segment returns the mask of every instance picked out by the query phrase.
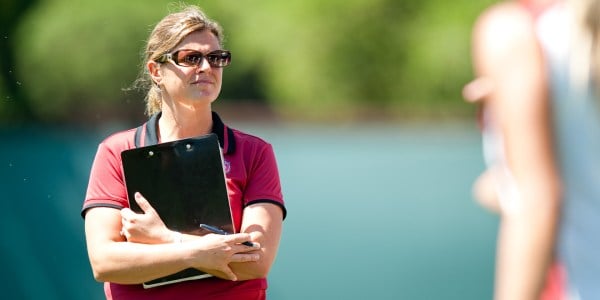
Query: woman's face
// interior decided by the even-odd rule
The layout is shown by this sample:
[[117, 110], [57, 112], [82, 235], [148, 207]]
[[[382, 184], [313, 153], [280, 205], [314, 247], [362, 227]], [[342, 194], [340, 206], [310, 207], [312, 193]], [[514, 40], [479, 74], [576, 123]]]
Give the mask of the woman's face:
[[[221, 90], [222, 78], [222, 68], [211, 67], [206, 59], [202, 59], [201, 64], [194, 66], [181, 66], [176, 64], [172, 61], [167, 61], [155, 67], [148, 66], [154, 79], [161, 87], [163, 95], [163, 100], [169, 100], [186, 104], [210, 104], [217, 98]], [[191, 33], [177, 46], [171, 52], [182, 50], [191, 50], [200, 52], [206, 54], [212, 51], [220, 49], [218, 40], [209, 30], [204, 30]]]

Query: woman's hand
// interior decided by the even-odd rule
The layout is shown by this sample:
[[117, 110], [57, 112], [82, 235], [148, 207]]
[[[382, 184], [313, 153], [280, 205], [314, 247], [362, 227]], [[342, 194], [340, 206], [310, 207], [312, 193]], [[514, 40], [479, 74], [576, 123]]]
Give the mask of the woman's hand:
[[174, 241], [175, 233], [167, 228], [156, 211], [144, 197], [138, 192], [134, 196], [136, 202], [143, 211], [143, 213], [136, 213], [128, 208], [121, 209], [121, 217], [122, 227], [121, 234], [130, 242], [149, 244], [169, 243]]
[[190, 259], [191, 266], [224, 279], [236, 281], [237, 277], [230, 267], [229, 263], [254, 262], [260, 260], [260, 254], [256, 251], [261, 248], [260, 244], [255, 242], [253, 247], [242, 245], [242, 243], [251, 240], [250, 234], [244, 233], [225, 235], [209, 234], [197, 239], [184, 243], [195, 249], [195, 252]]

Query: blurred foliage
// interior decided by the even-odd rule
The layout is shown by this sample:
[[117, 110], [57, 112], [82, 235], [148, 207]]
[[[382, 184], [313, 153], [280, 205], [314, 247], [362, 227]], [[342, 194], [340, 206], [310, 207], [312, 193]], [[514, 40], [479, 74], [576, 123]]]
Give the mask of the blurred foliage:
[[[365, 111], [373, 111], [375, 116], [398, 117], [464, 116], [471, 113], [472, 108], [461, 101], [461, 86], [471, 78], [470, 49], [470, 33], [472, 24], [478, 12], [493, 1], [446, 0], [289, 0], [285, 1], [209, 0], [187, 3], [198, 5], [224, 26], [227, 46], [233, 52], [233, 64], [226, 70], [221, 100], [229, 103], [250, 102], [268, 105], [287, 118], [303, 119], [352, 118]], [[6, 24], [11, 30], [5, 38], [13, 41], [9, 46], [14, 61], [4, 64], [0, 87], [5, 99], [0, 106], [0, 117], [6, 121], [27, 118], [40, 121], [83, 120], [106, 113], [120, 118], [143, 112], [143, 94], [122, 91], [132, 84], [139, 72], [141, 52], [151, 28], [165, 15], [177, 7], [170, 1], [114, 0], [95, 1], [39, 0], [28, 6], [24, 15], [13, 5], [3, 4], [3, 14], [10, 15], [11, 8], [18, 18]], [[27, 114], [14, 114], [7, 102], [21, 101]], [[14, 77], [7, 76], [7, 70], [13, 71]]]
[[18, 120], [27, 119], [32, 116], [30, 111], [28, 110], [29, 106], [25, 99], [14, 69], [15, 53], [15, 30], [24, 13], [38, 1], [30, 0], [3, 0], [0, 4], [0, 97], [0, 118], [3, 120]]
[[112, 3], [92, 1], [42, 1], [28, 13], [18, 29], [17, 35], [19, 39], [17, 50], [16, 70], [35, 116], [44, 121], [49, 121], [68, 117], [74, 114], [80, 114], [85, 117], [97, 110], [107, 110], [111, 108], [116, 111], [129, 110], [124, 105], [129, 103], [131, 98], [136, 99], [135, 106], [142, 111], [141, 95], [129, 95], [121, 90], [130, 86], [137, 75], [140, 62], [140, 52], [143, 47], [145, 36], [149, 33], [151, 21], [160, 18], [165, 12], [146, 8], [146, 1], [112, 1]]

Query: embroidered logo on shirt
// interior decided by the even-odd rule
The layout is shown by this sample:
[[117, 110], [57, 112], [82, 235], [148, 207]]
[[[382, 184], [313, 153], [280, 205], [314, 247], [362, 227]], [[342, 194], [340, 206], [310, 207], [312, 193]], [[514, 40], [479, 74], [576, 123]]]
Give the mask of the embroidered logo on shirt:
[[225, 160], [224, 159], [223, 164], [225, 173], [227, 174], [229, 173], [231, 169], [231, 165], [229, 161]]

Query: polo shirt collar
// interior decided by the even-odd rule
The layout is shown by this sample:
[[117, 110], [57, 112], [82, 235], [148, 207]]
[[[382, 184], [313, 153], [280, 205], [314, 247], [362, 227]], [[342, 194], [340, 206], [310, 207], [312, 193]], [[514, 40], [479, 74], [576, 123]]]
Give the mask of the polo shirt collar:
[[[219, 142], [220, 146], [223, 150], [223, 154], [232, 154], [235, 150], [235, 141], [234, 134], [233, 130], [223, 123], [221, 119], [216, 112], [212, 111], [212, 121], [213, 123], [211, 132], [217, 135]], [[145, 127], [144, 138], [144, 146], [153, 145], [158, 143], [158, 136], [157, 131], [158, 125], [158, 121], [161, 115], [161, 111], [151, 116], [151, 117], [147, 122]]]

